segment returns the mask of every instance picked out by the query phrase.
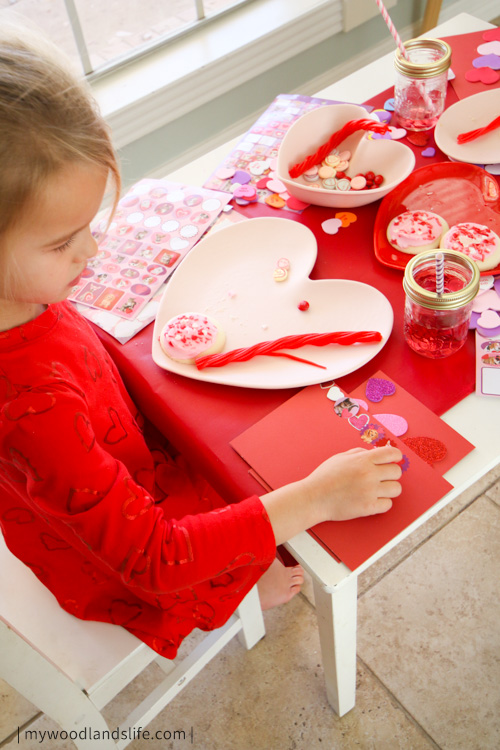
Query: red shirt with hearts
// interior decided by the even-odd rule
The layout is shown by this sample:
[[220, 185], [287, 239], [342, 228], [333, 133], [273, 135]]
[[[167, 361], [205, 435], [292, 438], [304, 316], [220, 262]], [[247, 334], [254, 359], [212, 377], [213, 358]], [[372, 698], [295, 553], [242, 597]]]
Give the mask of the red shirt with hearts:
[[54, 594], [63, 608], [77, 617], [122, 625], [165, 657], [173, 658], [181, 641], [195, 626], [207, 631], [222, 625], [275, 558], [275, 538], [266, 512], [258, 497], [251, 497], [237, 504], [226, 505], [208, 484], [187, 467], [180, 456], [173, 458], [160, 443], [148, 443], [139, 425], [142, 421], [127, 393], [113, 362], [85, 319], [67, 302], [49, 306], [41, 316], [22, 326], [0, 334], [0, 523], [7, 545]]

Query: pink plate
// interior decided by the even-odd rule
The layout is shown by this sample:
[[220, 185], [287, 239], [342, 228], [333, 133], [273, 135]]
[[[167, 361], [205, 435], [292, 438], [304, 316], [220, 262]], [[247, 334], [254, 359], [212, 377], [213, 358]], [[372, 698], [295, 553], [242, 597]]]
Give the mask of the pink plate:
[[[382, 200], [376, 217], [374, 233], [374, 244], [375, 256], [383, 265], [403, 270], [412, 256], [398, 251], [389, 244], [386, 235], [387, 226], [394, 217], [408, 210], [426, 210], [431, 211], [443, 217], [451, 227], [455, 224], [468, 221], [486, 225], [500, 235], [500, 190], [495, 178], [479, 167], [467, 163], [439, 162], [416, 170]], [[500, 264], [494, 269], [484, 272], [483, 275], [500, 275]]]

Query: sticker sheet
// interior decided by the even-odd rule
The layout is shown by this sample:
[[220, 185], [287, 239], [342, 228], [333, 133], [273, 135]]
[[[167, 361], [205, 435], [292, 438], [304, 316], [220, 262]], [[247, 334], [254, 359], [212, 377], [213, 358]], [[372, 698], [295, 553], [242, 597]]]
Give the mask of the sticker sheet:
[[[278, 181], [273, 176], [278, 149], [289, 127], [300, 117], [312, 110], [324, 105], [340, 103], [335, 101], [304, 96], [283, 94], [278, 96], [227, 156], [205, 183], [204, 187], [233, 194], [236, 189], [246, 188], [241, 192], [242, 199], [236, 197], [236, 202], [242, 205], [246, 204], [245, 196], [252, 187], [257, 200], [262, 203], [267, 203], [274, 208], [296, 211], [302, 209], [294, 208], [289, 196], [284, 185], [279, 186]], [[368, 112], [373, 108], [367, 107]]]
[[442, 475], [475, 447], [381, 371], [377, 373], [348, 395], [333, 383], [305, 388], [233, 441], [231, 445], [249, 465], [251, 474], [267, 488], [273, 489], [305, 476], [331, 455], [356, 447], [370, 448], [390, 444], [399, 447], [403, 454], [401, 483], [403, 492], [387, 513], [343, 522], [324, 522], [309, 531], [326, 550], [354, 570], [429, 509], [452, 488]]
[[105, 219], [99, 218], [91, 228], [99, 247], [98, 254], [90, 260], [77, 286], [73, 289], [69, 299], [83, 306], [106, 312], [128, 320], [134, 320], [176, 268], [182, 259], [213, 223], [230, 199], [227, 194], [166, 181], [145, 179], [139, 182], [120, 200], [111, 225], [107, 228]]
[[476, 392], [481, 395], [486, 396], [500, 396], [500, 336], [494, 337], [484, 336], [476, 329]]

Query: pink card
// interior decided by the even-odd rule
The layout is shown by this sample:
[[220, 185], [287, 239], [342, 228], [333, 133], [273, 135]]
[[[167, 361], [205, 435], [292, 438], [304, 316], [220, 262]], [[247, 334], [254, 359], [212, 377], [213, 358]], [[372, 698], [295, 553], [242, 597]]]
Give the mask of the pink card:
[[[380, 372], [349, 395], [344, 394], [337, 387], [311, 386], [301, 391], [230, 443], [251, 468], [251, 472], [265, 487], [273, 489], [305, 476], [330, 455], [356, 447], [371, 447], [389, 442], [399, 447], [403, 453], [402, 495], [394, 501], [392, 509], [384, 514], [350, 521], [322, 523], [309, 530], [322, 546], [353, 570], [374, 554], [421, 515], [450, 490], [451, 486], [442, 476], [443, 472], [469, 452], [474, 447], [428, 409]], [[405, 421], [408, 425], [406, 432], [397, 437], [380, 421], [379, 414], [391, 415], [400, 419], [384, 420], [399, 432]]]
[[73, 289], [69, 299], [95, 309], [109, 312], [132, 321], [175, 269], [182, 259], [213, 223], [230, 199], [228, 195], [201, 188], [160, 180], [145, 179], [139, 182], [120, 200], [111, 225], [107, 228], [105, 219], [97, 219], [91, 229], [99, 247], [99, 253], [90, 260], [77, 286]]

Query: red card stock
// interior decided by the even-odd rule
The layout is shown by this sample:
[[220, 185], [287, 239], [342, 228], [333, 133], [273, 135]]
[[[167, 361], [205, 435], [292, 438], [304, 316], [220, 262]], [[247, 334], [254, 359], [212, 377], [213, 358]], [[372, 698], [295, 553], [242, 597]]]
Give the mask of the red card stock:
[[[304, 477], [331, 455], [355, 447], [372, 447], [389, 442], [399, 447], [405, 456], [401, 481], [403, 492], [387, 513], [343, 522], [325, 522], [308, 530], [322, 546], [353, 570], [358, 567], [409, 525], [448, 492], [451, 486], [441, 475], [474, 447], [417, 400], [379, 371], [364, 384], [348, 395], [321, 385], [305, 388], [231, 442], [232, 446], [250, 466], [252, 475], [267, 489], [273, 489]], [[385, 420], [390, 426], [408, 422], [408, 430], [397, 438], [376, 415], [390, 415], [400, 420]], [[367, 386], [375, 380], [379, 387], [368, 391], [369, 396], [382, 398], [377, 402], [367, 397]], [[389, 396], [390, 386], [384, 387], [388, 395], [383, 395], [382, 383], [393, 385], [394, 392]]]

